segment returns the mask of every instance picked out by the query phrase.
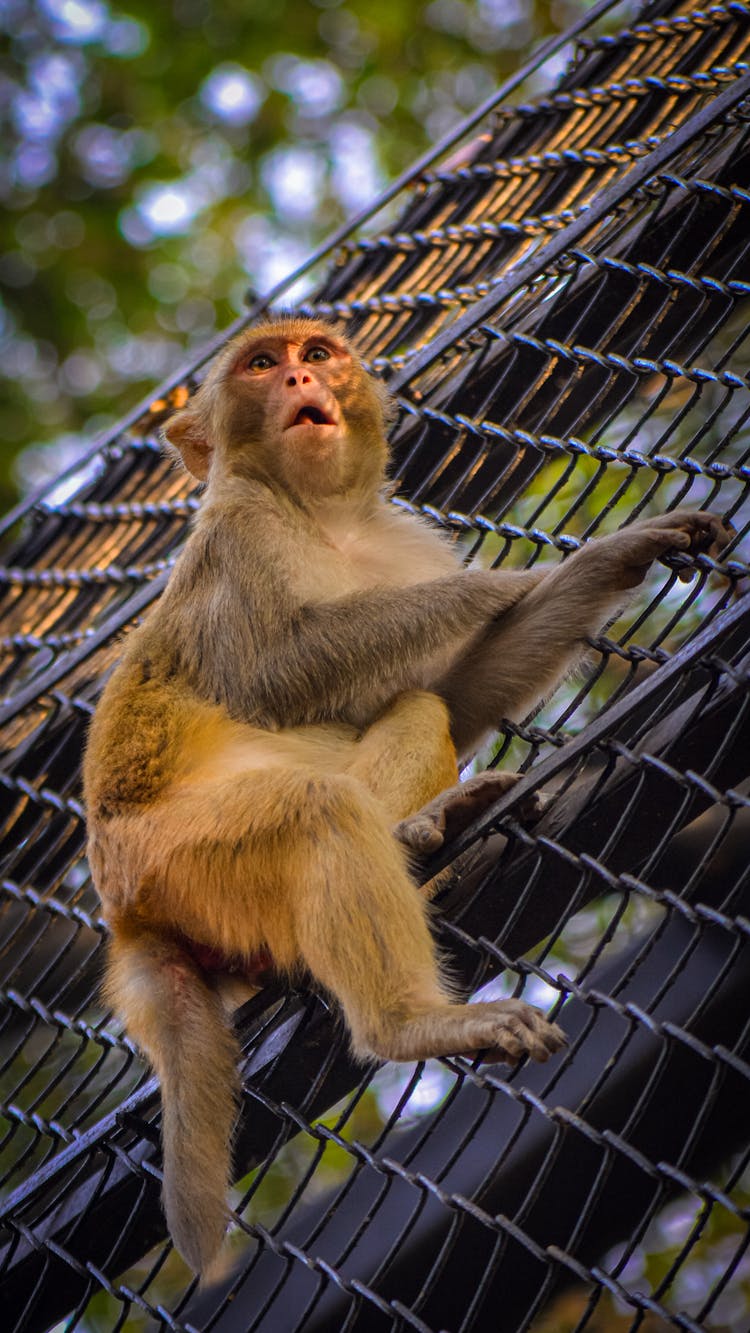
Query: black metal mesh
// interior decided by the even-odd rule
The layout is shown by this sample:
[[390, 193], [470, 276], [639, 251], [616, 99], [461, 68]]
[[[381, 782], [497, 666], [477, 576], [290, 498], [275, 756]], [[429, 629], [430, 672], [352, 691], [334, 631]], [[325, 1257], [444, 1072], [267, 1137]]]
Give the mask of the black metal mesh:
[[[713, 508], [730, 516], [739, 534], [720, 562], [699, 556], [692, 584], [677, 579], [686, 557], [658, 566], [624, 616], [591, 644], [591, 667], [521, 725], [506, 724], [483, 761], [521, 768], [525, 780], [450, 850], [459, 859], [439, 930], [465, 985], [543, 1002], [570, 1033], [569, 1049], [550, 1065], [508, 1072], [455, 1059], [366, 1071], [349, 1061], [337, 1019], [317, 996], [266, 989], [241, 1011], [247, 1093], [238, 1144], [236, 1268], [224, 1287], [199, 1295], [166, 1239], [159, 1203], [158, 1090], [96, 996], [104, 931], [85, 862], [78, 762], [91, 708], [125, 633], [159, 591], [196, 502], [189, 481], [159, 455], [153, 431], [165, 404], [132, 416], [63, 483], [36, 500], [0, 574], [2, 581], [2, 948], [3, 1242], [0, 1261], [3, 1326], [14, 1330], [65, 1329], [378, 1330], [746, 1329], [750, 1323], [748, 982], [750, 781], [750, 601], [746, 598], [750, 415], [746, 345], [750, 275], [750, 6], [734, 2], [705, 8], [653, 3], [616, 36], [587, 31], [556, 91], [526, 105], [494, 108], [455, 156], [421, 172], [398, 198], [399, 220], [378, 230], [376, 215], [334, 251], [332, 268], [304, 310], [337, 313], [397, 393], [401, 410], [393, 438], [398, 497], [454, 531], [468, 558], [517, 566], [561, 559], [584, 538], [678, 504]], [[513, 819], [523, 795], [540, 786], [552, 797], [544, 820], [529, 831]], [[201, 370], [197, 364], [164, 388], [175, 402]]]

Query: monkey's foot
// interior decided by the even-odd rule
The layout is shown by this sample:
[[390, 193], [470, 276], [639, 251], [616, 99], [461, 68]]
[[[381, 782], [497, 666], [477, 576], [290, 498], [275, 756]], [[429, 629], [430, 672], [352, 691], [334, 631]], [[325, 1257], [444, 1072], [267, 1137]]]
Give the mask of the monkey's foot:
[[473, 1058], [479, 1057], [486, 1063], [504, 1062], [514, 1065], [527, 1056], [543, 1063], [566, 1043], [567, 1037], [556, 1024], [550, 1023], [540, 1010], [518, 998], [499, 1001], [457, 1005], [443, 1005], [400, 1023], [371, 1044], [372, 1052], [384, 1059], [407, 1060], [457, 1055]]
[[[550, 1022], [540, 1010], [524, 1001], [515, 999], [468, 1006], [469, 1009], [494, 1010], [492, 1020], [501, 1036], [491, 1044], [480, 1048], [482, 1063], [505, 1062], [515, 1066], [526, 1055], [540, 1062], [544, 1062], [566, 1044], [568, 1038], [558, 1025]], [[469, 1058], [477, 1056], [477, 1047], [463, 1053]]]
[[[482, 813], [511, 789], [519, 779], [520, 775], [496, 770], [487, 770], [445, 790], [419, 811], [403, 820], [393, 828], [394, 836], [411, 850], [422, 855], [432, 854], [440, 848], [445, 840], [449, 840], [463, 831]], [[545, 802], [543, 796], [534, 792], [520, 805], [519, 816], [525, 822], [533, 822], [541, 815]]]

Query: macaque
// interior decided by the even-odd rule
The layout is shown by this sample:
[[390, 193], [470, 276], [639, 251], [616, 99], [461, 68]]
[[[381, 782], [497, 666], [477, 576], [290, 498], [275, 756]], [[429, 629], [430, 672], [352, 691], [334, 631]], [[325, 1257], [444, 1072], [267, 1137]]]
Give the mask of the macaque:
[[238, 1095], [238, 1046], [222, 996], [233, 977], [256, 989], [268, 969], [292, 977], [309, 976], [339, 1002], [357, 1057], [408, 1061], [460, 1053], [515, 1063], [525, 1055], [543, 1061], [565, 1041], [559, 1028], [523, 1000], [461, 1003], [435, 953], [427, 903], [410, 874], [416, 853], [435, 851], [445, 835], [511, 786], [514, 774], [482, 774], [457, 787], [458, 766], [504, 716], [519, 717], [578, 661], [586, 634], [594, 633], [664, 552], [719, 550], [728, 537], [719, 520], [705, 512], [677, 511], [592, 542], [550, 571], [464, 569], [448, 539], [386, 497], [388, 398], [382, 385], [365, 373], [352, 346], [329, 324], [286, 316], [241, 333], [217, 357], [197, 393], [167, 423], [164, 435], [205, 489], [203, 504], [162, 598], [124, 644], [123, 659], [105, 689], [91, 729], [84, 770], [91, 866], [111, 932], [105, 992], [159, 1075], [163, 1102], [164, 1198], [168, 1226], [180, 1252], [204, 1280], [213, 1277], [226, 1224], [232, 1131]]

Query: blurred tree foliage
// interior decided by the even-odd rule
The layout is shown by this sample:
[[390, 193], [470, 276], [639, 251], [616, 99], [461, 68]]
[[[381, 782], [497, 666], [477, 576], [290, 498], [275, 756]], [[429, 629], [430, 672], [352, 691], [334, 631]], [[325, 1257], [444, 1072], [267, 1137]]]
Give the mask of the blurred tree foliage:
[[197, 346], [241, 311], [248, 286], [265, 293], [336, 225], [372, 199], [383, 185], [477, 105], [524, 59], [535, 41], [569, 24], [587, 0], [360, 0], [349, 7], [337, 0], [142, 0], [90, 0], [0, 0], [2, 155], [0, 159], [0, 317], [2, 396], [0, 403], [0, 507], [6, 508], [18, 490], [56, 472], [68, 454], [127, 409]]

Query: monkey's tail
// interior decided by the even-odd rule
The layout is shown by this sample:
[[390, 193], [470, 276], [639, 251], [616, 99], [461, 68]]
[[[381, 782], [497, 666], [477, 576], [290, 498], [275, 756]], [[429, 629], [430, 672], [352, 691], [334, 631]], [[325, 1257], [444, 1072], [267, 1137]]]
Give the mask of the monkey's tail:
[[155, 935], [115, 928], [111, 940], [105, 994], [124, 1021], [128, 1033], [148, 1057], [160, 1081], [162, 1098], [163, 1202], [169, 1231], [181, 1255], [205, 1283], [218, 1279], [225, 1268], [218, 1256], [229, 1219], [227, 1200], [231, 1163], [231, 1142], [239, 1090], [237, 1067], [240, 1050], [217, 992], [208, 985], [202, 972], [179, 944]]

